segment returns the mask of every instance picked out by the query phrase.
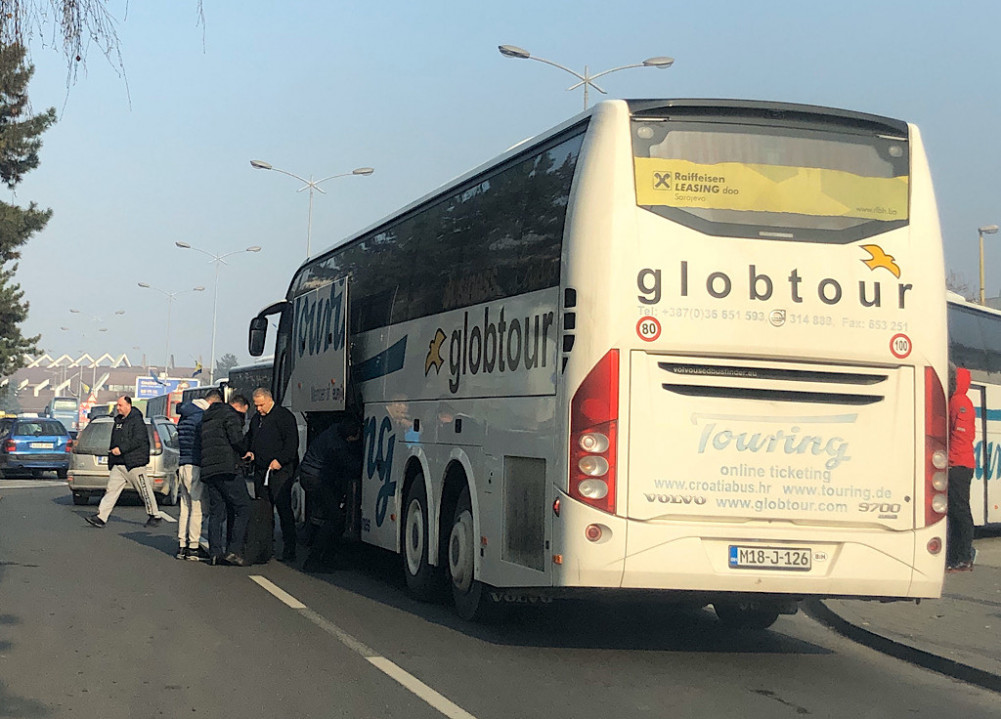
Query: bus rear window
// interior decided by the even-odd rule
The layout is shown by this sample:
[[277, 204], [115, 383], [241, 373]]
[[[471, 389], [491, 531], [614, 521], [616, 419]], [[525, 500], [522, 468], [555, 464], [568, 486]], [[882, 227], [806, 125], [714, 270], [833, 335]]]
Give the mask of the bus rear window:
[[714, 122], [669, 121], [647, 118], [633, 120], [632, 127], [637, 204], [652, 212], [711, 235], [847, 243], [905, 225], [908, 217], [908, 184], [909, 152], [906, 138], [846, 131]]

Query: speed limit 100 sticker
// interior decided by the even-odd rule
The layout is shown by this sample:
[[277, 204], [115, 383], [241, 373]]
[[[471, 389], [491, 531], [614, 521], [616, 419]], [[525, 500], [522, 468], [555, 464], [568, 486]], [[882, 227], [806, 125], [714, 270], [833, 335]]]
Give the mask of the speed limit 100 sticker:
[[895, 334], [890, 341], [890, 349], [892, 354], [899, 359], [904, 359], [912, 352], [912, 343], [909, 337], [905, 334]]
[[647, 316], [641, 318], [638, 322], [636, 328], [637, 333], [640, 339], [647, 342], [652, 342], [658, 339], [662, 330], [660, 322], [654, 317]]

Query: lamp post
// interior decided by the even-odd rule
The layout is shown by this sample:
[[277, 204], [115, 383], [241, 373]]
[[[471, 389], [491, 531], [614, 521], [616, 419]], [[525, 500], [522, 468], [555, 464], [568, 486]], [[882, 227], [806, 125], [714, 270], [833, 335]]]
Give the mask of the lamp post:
[[311, 176], [307, 179], [285, 170], [274, 167], [269, 163], [261, 160], [250, 160], [251, 166], [256, 169], [271, 170], [291, 177], [305, 184], [296, 191], [300, 192], [308, 188], [309, 196], [306, 253], [308, 259], [311, 254], [311, 220], [314, 190], [326, 194], [319, 185], [332, 179], [353, 175], [366, 176], [373, 174], [374, 169], [370, 167], [361, 167], [348, 172], [338, 174], [314, 181]]
[[983, 239], [985, 234], [993, 234], [997, 233], [999, 229], [998, 224], [982, 226], [978, 228], [979, 236], [979, 302], [982, 306], [985, 305], [985, 285], [984, 262], [984, 246]]
[[215, 264], [215, 271], [212, 328], [211, 351], [209, 374], [209, 383], [214, 385], [214, 370], [216, 343], [216, 327], [219, 278], [220, 264], [227, 264], [224, 259], [229, 256], [246, 252], [256, 253], [261, 251], [261, 247], [256, 245], [222, 254], [215, 254], [194, 246], [186, 242], [176, 241], [175, 246], [184, 249], [190, 249], [205, 255]]
[[579, 82], [569, 87], [566, 91], [571, 91], [583, 86], [584, 90], [584, 111], [588, 106], [588, 91], [590, 86], [602, 94], [607, 92], [592, 81], [607, 75], [622, 70], [641, 67], [652, 67], [665, 69], [674, 64], [674, 58], [662, 56], [648, 58], [641, 62], [617, 67], [591, 75], [587, 66], [585, 66], [583, 75], [558, 63], [532, 55], [528, 51], [514, 45], [501, 45], [497, 48], [503, 56], [516, 59], [529, 59], [541, 62], [565, 71], [577, 78]]
[[168, 371], [170, 353], [169, 355], [170, 332], [171, 314], [172, 304], [175, 297], [181, 294], [204, 291], [204, 286], [196, 286], [190, 290], [174, 291], [168, 291], [154, 286], [145, 282], [139, 282], [138, 286], [142, 288], [155, 290], [168, 297], [168, 302], [165, 359], [164, 368], [165, 376]]

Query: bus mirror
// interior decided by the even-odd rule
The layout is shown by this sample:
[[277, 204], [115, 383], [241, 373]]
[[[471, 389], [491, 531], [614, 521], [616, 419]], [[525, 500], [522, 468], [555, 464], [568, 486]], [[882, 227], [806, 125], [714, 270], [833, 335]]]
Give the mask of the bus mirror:
[[266, 338], [268, 325], [267, 317], [257, 316], [250, 321], [248, 347], [251, 356], [257, 357], [263, 355]]

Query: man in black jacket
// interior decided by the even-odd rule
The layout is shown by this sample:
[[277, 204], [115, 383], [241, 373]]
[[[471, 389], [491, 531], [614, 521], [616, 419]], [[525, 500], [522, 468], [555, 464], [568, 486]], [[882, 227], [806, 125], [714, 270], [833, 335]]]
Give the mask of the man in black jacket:
[[[204, 398], [209, 404], [203, 415], [201, 431], [201, 478], [209, 500], [209, 541], [210, 563], [215, 564], [227, 563], [239, 566], [248, 564], [242, 556], [249, 518], [250, 500], [244, 479], [236, 475], [236, 468], [240, 455], [244, 450], [242, 424], [237, 412], [224, 401], [219, 390], [212, 390]], [[222, 524], [228, 509], [232, 510], [232, 522], [229, 545], [224, 551], [222, 544]]]
[[281, 561], [290, 562], [296, 559], [296, 528], [291, 504], [292, 476], [298, 457], [298, 427], [294, 416], [288, 409], [276, 405], [269, 389], [258, 388], [253, 392], [252, 399], [257, 412], [251, 419], [247, 437], [247, 458], [253, 461], [256, 496], [262, 497], [266, 477], [268, 495], [278, 512], [283, 542]]
[[136, 490], [144, 502], [148, 516], [146, 526], [158, 526], [161, 522], [152, 483], [145, 470], [150, 454], [149, 436], [142, 412], [132, 406], [131, 397], [124, 395], [118, 398], [116, 405], [117, 411], [110, 440], [108, 463], [110, 472], [106, 491], [100, 503], [98, 513], [85, 518], [93, 527], [104, 528], [123, 489], [129, 484]]
[[336, 548], [344, 531], [345, 515], [344, 507], [347, 490], [351, 483], [360, 481], [363, 461], [362, 437], [362, 425], [356, 418], [346, 418], [326, 429], [310, 443], [301, 462], [298, 473], [300, 484], [312, 499], [323, 521], [314, 539], [311, 550], [303, 566], [305, 572], [324, 572], [332, 570], [336, 561]]

